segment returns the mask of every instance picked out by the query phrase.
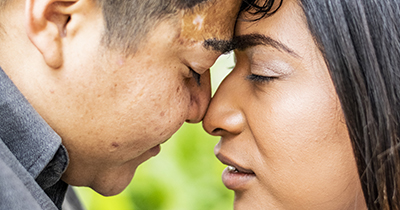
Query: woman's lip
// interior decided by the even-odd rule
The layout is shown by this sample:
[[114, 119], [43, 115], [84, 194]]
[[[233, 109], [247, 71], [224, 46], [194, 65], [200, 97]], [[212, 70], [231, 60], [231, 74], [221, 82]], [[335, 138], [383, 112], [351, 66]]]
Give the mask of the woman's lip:
[[223, 171], [222, 176], [222, 181], [227, 188], [233, 190], [241, 190], [245, 188], [246, 184], [256, 177], [257, 176], [253, 173], [247, 173], [237, 172], [230, 170], [229, 171], [229, 166]]
[[251, 170], [240, 166], [236, 163], [230, 159], [220, 153], [219, 153], [215, 156], [224, 164], [229, 166], [223, 171], [222, 176], [222, 180], [224, 184], [228, 189], [235, 190], [239, 190], [244, 189], [247, 183], [248, 183], [257, 176], [256, 175], [252, 170]]
[[249, 174], [254, 174], [253, 170], [247, 169], [241, 166], [235, 162], [228, 158], [224, 155], [220, 153], [219, 152], [216, 156], [220, 161], [221, 162], [226, 165], [235, 167], [239, 172]]

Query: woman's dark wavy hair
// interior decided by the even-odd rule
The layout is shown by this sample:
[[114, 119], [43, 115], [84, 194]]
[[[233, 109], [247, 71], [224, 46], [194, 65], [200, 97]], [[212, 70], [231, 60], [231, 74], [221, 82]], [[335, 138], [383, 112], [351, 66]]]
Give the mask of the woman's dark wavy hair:
[[[356, 160], [361, 183], [368, 209], [373, 210], [379, 210], [400, 209], [400, 161], [399, 156], [400, 142], [399, 138], [400, 134], [400, 0], [299, 0], [310, 30], [325, 59], [327, 65], [344, 113]], [[243, 0], [242, 11], [249, 11], [256, 16], [255, 20], [269, 16], [276, 12], [271, 10], [274, 0]]]

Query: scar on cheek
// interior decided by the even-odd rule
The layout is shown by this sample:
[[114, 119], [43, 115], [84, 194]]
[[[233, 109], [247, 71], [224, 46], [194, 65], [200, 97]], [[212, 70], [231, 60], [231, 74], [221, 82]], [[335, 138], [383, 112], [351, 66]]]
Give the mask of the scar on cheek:
[[120, 145], [116, 142], [112, 142], [111, 146], [114, 148], [118, 148], [119, 146]]
[[163, 111], [160, 113], [161, 118], [162, 117], [166, 115], [164, 114], [167, 112]]

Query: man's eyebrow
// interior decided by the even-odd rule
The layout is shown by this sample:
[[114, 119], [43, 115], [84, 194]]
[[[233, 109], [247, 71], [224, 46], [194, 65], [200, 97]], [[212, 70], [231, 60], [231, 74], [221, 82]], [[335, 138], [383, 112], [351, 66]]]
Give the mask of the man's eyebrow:
[[208, 50], [212, 50], [217, 51], [223, 54], [227, 53], [233, 50], [233, 40], [221, 40], [214, 38], [212, 39], [208, 39], [203, 42], [203, 47]]
[[237, 49], [242, 51], [250, 47], [261, 45], [269, 46], [281, 51], [285, 52], [296, 58], [302, 58], [297, 53], [286, 45], [279, 41], [274, 39], [269, 36], [267, 36], [260, 34], [248, 34], [246, 35], [236, 36], [232, 39], [231, 44], [232, 49]]

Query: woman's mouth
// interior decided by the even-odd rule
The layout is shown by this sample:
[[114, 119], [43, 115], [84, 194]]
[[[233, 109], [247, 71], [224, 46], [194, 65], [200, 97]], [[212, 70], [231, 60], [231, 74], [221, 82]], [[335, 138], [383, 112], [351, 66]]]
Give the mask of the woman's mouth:
[[223, 171], [222, 176], [222, 180], [224, 184], [228, 189], [235, 190], [239, 190], [244, 189], [247, 184], [256, 177], [256, 174], [251, 170], [240, 166], [226, 157], [218, 153], [217, 157], [223, 164], [228, 165], [226, 169]]

